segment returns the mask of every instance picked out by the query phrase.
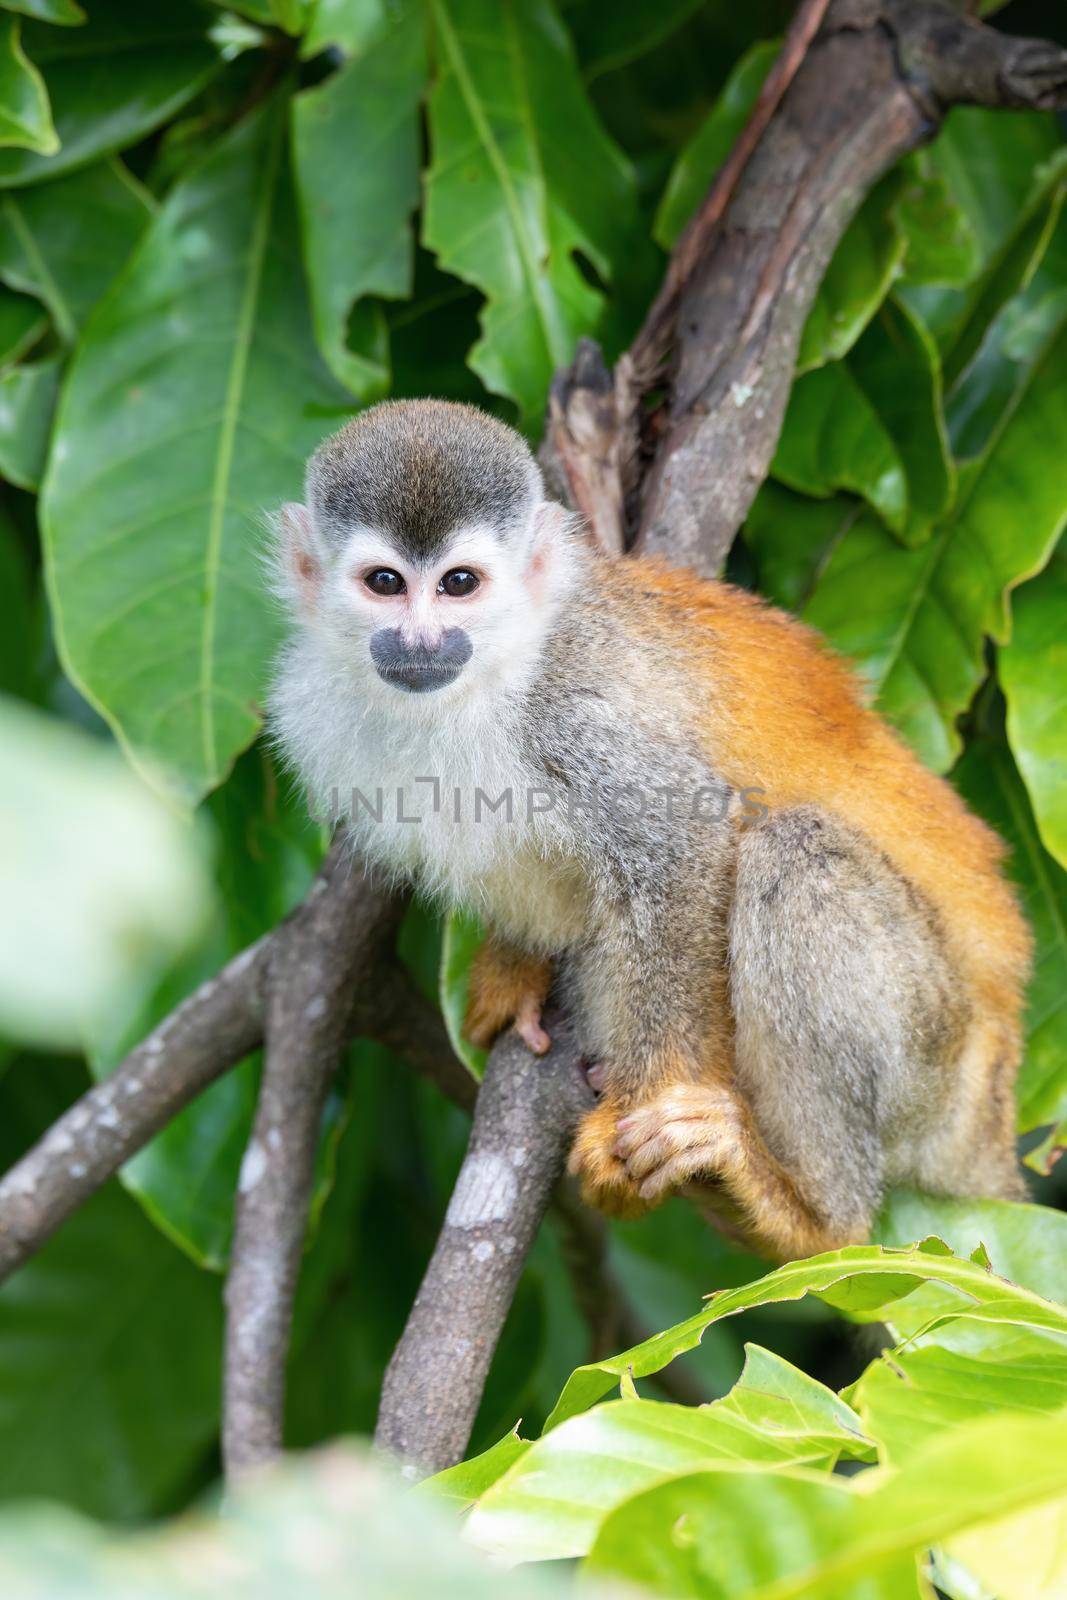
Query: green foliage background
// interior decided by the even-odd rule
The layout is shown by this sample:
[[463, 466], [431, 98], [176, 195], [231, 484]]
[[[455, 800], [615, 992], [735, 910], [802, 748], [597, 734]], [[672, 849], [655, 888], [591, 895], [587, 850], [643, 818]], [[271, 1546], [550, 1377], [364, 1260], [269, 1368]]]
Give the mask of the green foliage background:
[[[671, 246], [742, 124], [791, 8], [782, 0], [618, 0], [249, 0], [226, 8], [202, 0], [0, 0], [0, 693], [124, 753], [140, 777], [214, 840], [214, 914], [180, 953], [135, 960], [134, 983], [84, 1030], [84, 1056], [6, 1046], [0, 1054], [0, 1161], [5, 1165], [181, 996], [279, 918], [305, 890], [325, 843], [257, 734], [279, 623], [261, 572], [262, 511], [298, 494], [306, 454], [349, 413], [385, 395], [446, 395], [486, 405], [536, 436], [552, 371], [591, 333], [613, 358], [635, 333]], [[857, 662], [879, 707], [1002, 833], [1038, 939], [1019, 1112], [1030, 1167], [1044, 1175], [1067, 1134], [1067, 554], [1057, 548], [1067, 512], [1067, 145], [1054, 116], [964, 110], [872, 192], [842, 242], [810, 315], [777, 459], [730, 559], [729, 576], [809, 619]], [[444, 1489], [474, 1512], [475, 1541], [543, 1557], [573, 1553], [671, 1594], [755, 1593], [787, 1580], [765, 1533], [773, 1518], [814, 1561], [847, 1545], [859, 1565], [798, 1593], [919, 1594], [914, 1551], [939, 1546], [938, 1584], [949, 1593], [1043, 1594], [1004, 1577], [1004, 1551], [1053, 1546], [1067, 1484], [1033, 1472], [1067, 1397], [1064, 1224], [1054, 1178], [1039, 1179], [1043, 1207], [953, 1206], [896, 1196], [881, 1226], [889, 1245], [937, 1234], [960, 1251], [954, 1284], [922, 1287], [944, 1258], [919, 1251], [890, 1275], [876, 1251], [803, 1297], [753, 1290], [743, 1329], [756, 1354], [720, 1314], [593, 1379], [569, 1376], [587, 1347], [557, 1238], [539, 1240], [495, 1361], [473, 1445], [498, 1450]], [[108, 1519], [134, 1521], [178, 1509], [216, 1475], [222, 1277], [258, 1066], [248, 1061], [185, 1112], [0, 1293], [0, 1498], [44, 1496]], [[463, 1150], [465, 1120], [376, 1046], [355, 1045], [328, 1110], [291, 1370], [288, 1434], [295, 1445], [371, 1428], [383, 1368], [415, 1292]], [[742, 1290], [763, 1271], [676, 1203], [611, 1235], [612, 1265], [649, 1330], [683, 1322], [710, 1290]], [[470, 929], [414, 912], [403, 930], [402, 955], [454, 1020], [471, 946]], [[679, 1416], [631, 1394], [633, 1376], [653, 1380], [669, 1346], [703, 1385], [719, 1406]], [[954, 1481], [977, 1504], [968, 1460], [1005, 1463], [973, 1525], [919, 1515], [931, 1485]], [[865, 1363], [831, 1306], [885, 1317], [908, 1346], [860, 1375]], [[966, 1257], [983, 1242], [996, 1269], [1034, 1293], [995, 1318], [980, 1311], [996, 1279]], [[1007, 7], [999, 23], [1067, 41], [1056, 0]], [[826, 1467], [841, 1457], [880, 1462], [886, 1483], [860, 1501]], [[863, 1553], [889, 1521], [904, 1533], [871, 1567]], [[989, 1437], [954, 1444], [954, 1430], [980, 1417]], [[628, 1399], [587, 1411], [620, 1377]], [[866, 1300], [831, 1287], [876, 1276]], [[604, 1464], [659, 1460], [655, 1476]], [[533, 1480], [569, 1511], [539, 1509]], [[529, 1445], [551, 1413], [561, 1429]]]

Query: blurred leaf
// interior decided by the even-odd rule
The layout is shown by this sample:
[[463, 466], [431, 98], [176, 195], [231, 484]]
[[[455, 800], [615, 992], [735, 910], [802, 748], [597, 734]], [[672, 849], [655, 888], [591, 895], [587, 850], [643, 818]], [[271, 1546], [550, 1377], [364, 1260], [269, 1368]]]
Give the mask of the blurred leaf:
[[730, 152], [749, 117], [764, 81], [780, 50], [780, 41], [774, 40], [753, 45], [734, 68], [707, 118], [677, 157], [655, 218], [653, 233], [657, 242], [666, 250], [672, 249]]
[[701, 6], [703, 0], [627, 0], [627, 4], [605, 7], [594, 2], [570, 7], [568, 18], [587, 81], [640, 58], [673, 33]]
[[6, 506], [0, 501], [0, 593], [2, 597], [4, 621], [0, 633], [0, 696], [14, 695], [23, 698], [31, 697], [34, 682], [33, 661], [36, 654], [38, 630], [36, 608], [33, 604], [29, 563], [16, 527]]
[[1028, 791], [1042, 841], [1061, 866], [1067, 867], [1067, 551], [1059, 550], [1043, 573], [1020, 588], [1013, 600], [1012, 638], [998, 653], [998, 672], [1007, 702], [1008, 739]]
[[0, 739], [5, 777], [1, 804], [6, 863], [3, 927], [0, 937], [0, 1028], [7, 1036], [63, 1046], [78, 1044], [86, 1030], [123, 1003], [144, 972], [156, 972], [201, 929], [209, 903], [202, 839], [178, 820], [126, 769], [114, 751], [76, 729], [12, 700], [0, 701]]
[[[1023, 784], [1006, 748], [988, 739], [974, 742], [954, 771], [953, 780], [966, 800], [998, 831], [1011, 848], [1007, 868], [1017, 887], [1035, 939], [1035, 960], [1028, 993], [1025, 1057], [1018, 1087], [1019, 1125], [1023, 1131], [1067, 1119], [1067, 872], [1042, 848]], [[1058, 1152], [1053, 1144], [1027, 1159], [1039, 1171], [1047, 1170]], [[1067, 1285], [1062, 1297], [1067, 1301]]]
[[155, 0], [148, 6], [137, 0], [93, 0], [87, 25], [74, 33], [34, 23], [24, 29], [25, 45], [44, 75], [60, 143], [55, 155], [0, 149], [0, 187], [34, 183], [95, 161], [100, 157], [133, 144], [169, 118], [199, 91], [223, 63], [206, 37], [211, 15], [181, 0]]
[[607, 1516], [630, 1497], [654, 1483], [710, 1466], [729, 1466], [737, 1462], [769, 1470], [805, 1463], [829, 1468], [840, 1453], [867, 1458], [871, 1452], [855, 1412], [828, 1389], [770, 1352], [749, 1344], [744, 1371], [729, 1395], [709, 1406], [692, 1408], [640, 1399], [607, 1403], [567, 1420], [535, 1442], [485, 1492], [468, 1519], [464, 1535], [479, 1548], [512, 1561], [582, 1556], [589, 1550]]
[[83, 24], [86, 20], [84, 10], [73, 0], [3, 0], [3, 9], [18, 12], [40, 21], [63, 26], [75, 26]]
[[37, 490], [44, 472], [64, 359], [56, 356], [23, 366], [16, 366], [0, 374], [0, 476], [24, 489]]
[[375, 358], [354, 353], [347, 340], [349, 316], [362, 297], [374, 294], [399, 299], [411, 294], [413, 254], [410, 218], [419, 200], [420, 107], [426, 76], [424, 31], [417, 9], [407, 5], [366, 51], [320, 85], [293, 99], [293, 157], [313, 313], [319, 346], [336, 377], [364, 402], [381, 397], [388, 384], [388, 359], [380, 313], [364, 312], [364, 337]]
[[152, 212], [150, 198], [118, 159], [110, 159], [58, 180], [4, 193], [0, 199], [0, 278], [13, 288], [35, 296], [47, 306], [61, 339], [71, 344], [94, 304], [106, 290], [145, 229]]
[[897, 224], [897, 203], [901, 188], [899, 174], [893, 173], [883, 180], [866, 197], [843, 236], [820, 283], [803, 332], [798, 359], [798, 373], [804, 373], [841, 358], [849, 352], [881, 306], [899, 272], [909, 243]]
[[[0, 1518], [0, 1580], [6, 1600], [99, 1600], [204, 1600], [205, 1595], [239, 1594], [325, 1600], [387, 1600], [427, 1593], [437, 1600], [500, 1600], [502, 1573], [461, 1543], [453, 1515], [407, 1489], [381, 1460], [349, 1444], [286, 1463], [227, 1494], [224, 1511], [208, 1510], [169, 1526], [124, 1535], [95, 1527], [47, 1507], [17, 1510]], [[513, 1573], [506, 1576], [506, 1592], [516, 1600], [546, 1600], [567, 1590], [539, 1573]]]
[[982, 1266], [953, 1257], [939, 1240], [929, 1239], [914, 1248], [889, 1251], [873, 1246], [853, 1246], [786, 1265], [749, 1284], [714, 1295], [704, 1311], [616, 1356], [581, 1366], [572, 1374], [546, 1426], [546, 1432], [593, 1405], [626, 1374], [636, 1379], [660, 1370], [679, 1355], [698, 1344], [706, 1328], [715, 1321], [753, 1307], [814, 1295], [859, 1321], [891, 1320], [894, 1304], [925, 1282], [934, 1282], [950, 1292], [946, 1304], [986, 1307], [991, 1315], [1067, 1333], [1067, 1310], [993, 1276]]
[[722, 1471], [695, 1473], [630, 1498], [608, 1519], [584, 1568], [592, 1575], [622, 1579], [673, 1599], [751, 1600], [896, 1600], [930, 1593], [919, 1578], [918, 1563], [930, 1545], [988, 1521], [1041, 1504], [1067, 1492], [1067, 1461], [1056, 1439], [1065, 1414], [1037, 1418], [1002, 1415], [973, 1423], [930, 1441], [905, 1474], [886, 1474], [871, 1484], [812, 1478], [802, 1473], [759, 1474]]
[[539, 419], [553, 371], [570, 360], [578, 336], [596, 332], [605, 313], [605, 293], [592, 286], [574, 258], [582, 254], [600, 279], [610, 281], [628, 270], [643, 251], [634, 182], [629, 166], [603, 132], [587, 100], [566, 34], [547, 0], [433, 0], [439, 69], [429, 104], [433, 161], [426, 175], [425, 241], [448, 271], [479, 288], [487, 297], [481, 320], [482, 337], [469, 354], [469, 363], [490, 390], [514, 398], [529, 421]]
[[442, 1013], [453, 1049], [475, 1079], [482, 1080], [488, 1052], [471, 1045], [463, 1035], [462, 1028], [466, 1006], [470, 964], [485, 938], [485, 931], [480, 922], [470, 914], [451, 912], [446, 915], [443, 922], [439, 984], [439, 997]]
[[280, 622], [266, 595], [259, 554], [261, 510], [298, 494], [305, 458], [344, 414], [349, 400], [317, 361], [304, 294], [283, 148], [284, 105], [272, 102], [239, 126], [169, 195], [127, 267], [98, 307], [78, 349], [62, 399], [52, 465], [41, 504], [60, 654], [72, 679], [114, 726], [134, 759], [172, 790], [191, 801], [220, 782], [259, 725], [259, 700]]
[[38, 342], [48, 327], [48, 318], [39, 304], [30, 297], [12, 293], [0, 291], [0, 368], [15, 361]]
[[981, 266], [981, 250], [973, 225], [964, 210], [953, 197], [943, 174], [934, 167], [927, 152], [921, 152], [902, 163], [903, 186], [894, 210], [895, 220], [904, 237], [906, 248], [903, 271], [904, 281], [912, 285], [945, 284], [957, 286], [969, 283]]
[[52, 119], [47, 91], [40, 74], [24, 52], [20, 40], [20, 24], [16, 16], [0, 13], [0, 146], [15, 146], [48, 155], [60, 148]]
[[[289, 803], [264, 752], [257, 749], [242, 758], [227, 784], [212, 796], [207, 808], [218, 838], [218, 906], [211, 928], [188, 958], [170, 969], [150, 987], [142, 985], [124, 1008], [115, 1007], [90, 1040], [89, 1063], [95, 1079], [105, 1078], [126, 1053], [200, 983], [280, 921], [306, 893], [321, 855], [316, 830], [309, 827], [297, 797]], [[199, 1096], [121, 1170], [121, 1179], [156, 1224], [197, 1263], [221, 1271], [228, 1256], [238, 1175], [250, 1131], [258, 1080], [258, 1057], [239, 1064]], [[313, 1204], [320, 1205], [332, 1181], [332, 1158], [350, 1107], [340, 1088], [328, 1101]]]
[[[309, 26], [302, 42], [301, 55], [310, 57], [332, 46], [349, 55], [357, 56], [373, 45], [397, 13], [397, 0], [318, 0], [312, 6]], [[399, 0], [400, 6], [406, 8], [410, 0]]]
[[987, 450], [964, 478], [955, 510], [920, 550], [903, 551], [869, 519], [860, 519], [835, 549], [805, 614], [840, 649], [857, 660], [878, 696], [878, 703], [930, 767], [944, 772], [962, 747], [955, 720], [967, 708], [984, 675], [984, 637], [1004, 641], [1008, 634], [1008, 592], [1043, 568], [1067, 518], [1067, 456], [1059, 444], [1067, 425], [1067, 320], [1026, 375]]

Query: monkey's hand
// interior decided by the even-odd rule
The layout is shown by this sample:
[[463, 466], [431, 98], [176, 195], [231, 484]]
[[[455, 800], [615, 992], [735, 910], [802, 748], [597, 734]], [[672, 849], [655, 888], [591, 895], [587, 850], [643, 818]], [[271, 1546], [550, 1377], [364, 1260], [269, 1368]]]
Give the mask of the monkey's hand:
[[512, 1024], [530, 1050], [539, 1056], [548, 1052], [552, 1042], [541, 1023], [541, 1016], [551, 982], [550, 963], [490, 937], [480, 948], [470, 969], [468, 999], [463, 1031], [470, 1043], [487, 1049], [504, 1029]]
[[634, 1217], [674, 1192], [696, 1182], [726, 1181], [745, 1158], [745, 1115], [741, 1104], [727, 1089], [707, 1084], [679, 1083], [664, 1089], [651, 1100], [627, 1108], [607, 1097], [583, 1121], [570, 1158], [570, 1170], [581, 1176], [586, 1201], [614, 1215]]

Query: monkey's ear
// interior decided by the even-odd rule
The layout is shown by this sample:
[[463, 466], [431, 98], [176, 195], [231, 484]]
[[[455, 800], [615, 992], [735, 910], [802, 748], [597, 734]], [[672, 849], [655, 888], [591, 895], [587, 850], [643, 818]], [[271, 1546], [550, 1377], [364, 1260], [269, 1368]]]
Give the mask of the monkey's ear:
[[278, 519], [279, 538], [277, 573], [284, 596], [305, 609], [314, 605], [322, 578], [322, 567], [309, 511], [303, 504], [288, 503], [282, 506]]
[[551, 501], [542, 501], [536, 507], [533, 518], [533, 534], [526, 579], [535, 594], [539, 592], [553, 564], [553, 556], [571, 521], [570, 515], [562, 505]]

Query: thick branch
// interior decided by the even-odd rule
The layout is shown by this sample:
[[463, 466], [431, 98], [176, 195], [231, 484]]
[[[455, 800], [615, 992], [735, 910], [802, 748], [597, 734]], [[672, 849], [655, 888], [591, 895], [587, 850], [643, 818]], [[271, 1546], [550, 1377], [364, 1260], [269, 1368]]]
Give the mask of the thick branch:
[[468, 1442], [495, 1347], [530, 1248], [537, 1233], [580, 1115], [593, 1104], [573, 1038], [557, 1015], [547, 1024], [555, 1042], [549, 1055], [535, 1059], [513, 1032], [505, 1035], [493, 1049], [478, 1096], [470, 1142], [435, 1250], [385, 1379], [376, 1435], [376, 1442], [402, 1460], [407, 1476], [418, 1477], [459, 1461]]
[[261, 1464], [282, 1449], [285, 1374], [293, 1304], [303, 1249], [322, 1114], [328, 1089], [349, 1032], [355, 995], [366, 988], [387, 944], [392, 942], [401, 907], [355, 863], [343, 843], [338, 841], [300, 912], [278, 932], [271, 951], [265, 1023], [265, 1061], [253, 1128], [241, 1168], [228, 1284], [223, 1423], [223, 1456], [230, 1475]]

